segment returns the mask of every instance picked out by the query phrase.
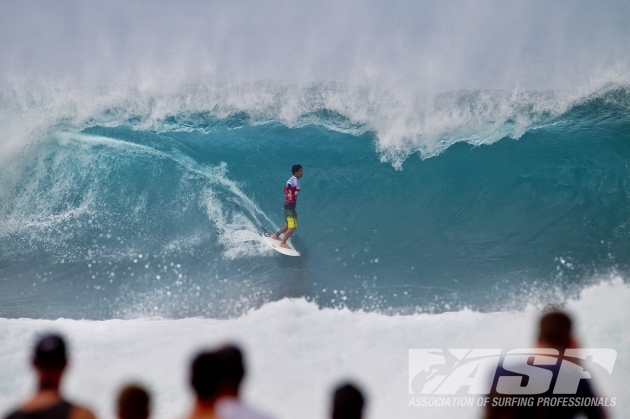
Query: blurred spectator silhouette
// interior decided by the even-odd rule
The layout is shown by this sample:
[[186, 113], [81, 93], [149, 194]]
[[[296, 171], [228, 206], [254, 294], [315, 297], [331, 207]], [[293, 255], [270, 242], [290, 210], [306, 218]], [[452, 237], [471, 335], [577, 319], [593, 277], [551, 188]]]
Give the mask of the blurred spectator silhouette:
[[335, 389], [333, 397], [332, 410], [332, 419], [361, 419], [363, 416], [363, 410], [365, 403], [364, 397], [359, 389], [354, 385], [350, 383], [345, 383]]
[[147, 391], [139, 385], [133, 384], [125, 386], [120, 392], [117, 402], [117, 415], [119, 419], [148, 419], [150, 415], [150, 397]]
[[66, 344], [61, 336], [56, 334], [47, 334], [37, 342], [32, 359], [32, 364], [38, 377], [38, 387], [36, 393], [15, 411], [8, 415], [6, 419], [95, 419], [94, 415], [89, 409], [66, 401], [60, 393], [60, 386], [67, 364]]
[[219, 389], [219, 400], [217, 406], [218, 416], [222, 419], [268, 419], [268, 417], [256, 411], [242, 403], [240, 396], [240, 389], [241, 383], [245, 375], [245, 369], [242, 352], [236, 345], [227, 345], [222, 347], [215, 352], [221, 364], [223, 373]]
[[[502, 367], [498, 368], [496, 373], [490, 400], [496, 398], [513, 398], [516, 393], [517, 404], [510, 406], [493, 406], [490, 402], [486, 407], [484, 418], [492, 419], [568, 419], [585, 417], [589, 419], [601, 419], [606, 417], [603, 408], [594, 406], [568, 406], [556, 405], [559, 398], [575, 397], [581, 399], [595, 396], [588, 380], [577, 378], [579, 384], [575, 394], [554, 394], [553, 390], [560, 368], [565, 350], [579, 348], [572, 327], [572, 319], [565, 313], [555, 308], [543, 314], [540, 320], [537, 341], [537, 349], [542, 357], [553, 359], [553, 352], [558, 351], [558, 358], [553, 365], [536, 364], [535, 368], [543, 368], [553, 373], [552, 381], [547, 385], [548, 376], [535, 377], [529, 376], [526, 383], [525, 376], [508, 371]], [[518, 395], [518, 391], [525, 386], [532, 386], [538, 380], [542, 383], [541, 388], [549, 388], [543, 393]], [[498, 379], [503, 376], [519, 378], [508, 382], [515, 384], [505, 385], [501, 395], [497, 390]], [[523, 398], [533, 399], [531, 406], [517, 401]], [[557, 399], [552, 403], [539, 403], [540, 398]]]
[[219, 394], [219, 387], [222, 377], [222, 366], [216, 353], [210, 352], [201, 352], [194, 360], [191, 367], [191, 373], [190, 382], [196, 397], [194, 405], [191, 411], [187, 417], [189, 419], [217, 419], [219, 418], [216, 412], [216, 404]]

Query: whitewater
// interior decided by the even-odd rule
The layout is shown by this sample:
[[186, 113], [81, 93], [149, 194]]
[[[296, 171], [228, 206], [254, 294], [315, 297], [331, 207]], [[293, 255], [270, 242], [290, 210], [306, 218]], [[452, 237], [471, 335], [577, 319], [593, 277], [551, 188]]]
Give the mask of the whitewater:
[[[630, 314], [630, 106], [629, 7], [626, 3], [516, 2], [510, 5], [489, 1], [438, 3], [335, 2], [254, 4], [246, 2], [184, 2], [180, 5], [145, 2], [61, 2], [56, 6], [29, 1], [8, 5], [0, 18], [0, 397], [0, 415], [7, 412], [30, 393], [35, 383], [28, 365], [31, 346], [40, 332], [64, 332], [70, 344], [71, 366], [65, 385], [68, 395], [93, 407], [100, 418], [114, 418], [115, 392], [127, 381], [143, 382], [153, 394], [155, 419], [183, 417], [192, 400], [187, 384], [187, 366], [196, 351], [232, 341], [244, 346], [248, 363], [245, 399], [277, 418], [327, 418], [331, 388], [345, 379], [355, 380], [368, 395], [367, 418], [414, 417], [473, 418], [483, 415], [478, 407], [425, 408], [409, 406], [410, 348], [525, 348], [534, 344], [537, 320], [542, 309], [563, 308], [575, 317], [577, 337], [583, 347], [615, 349], [618, 355], [612, 374], [595, 373], [594, 382], [598, 395], [617, 398], [610, 416], [623, 419], [630, 411], [630, 343], [626, 332]], [[302, 257], [284, 258], [260, 242], [260, 229], [277, 230], [283, 223], [282, 188], [296, 162], [304, 166], [299, 204], [299, 227], [291, 240]]]
[[[408, 407], [410, 399], [417, 396], [408, 393], [408, 350], [415, 348], [449, 347], [453, 348], [528, 347], [535, 336], [534, 323], [540, 314], [533, 306], [522, 311], [485, 314], [466, 310], [435, 315], [390, 316], [374, 313], [320, 308], [301, 299], [284, 299], [232, 320], [192, 318], [178, 320], [159, 318], [129, 320], [113, 319], [100, 322], [64, 319], [49, 321], [26, 319], [1, 319], [0, 324], [3, 330], [0, 366], [5, 375], [0, 403], [8, 408], [15, 400], [26, 393], [34, 384], [27, 367], [28, 349], [36, 332], [51, 330], [63, 331], [70, 339], [73, 358], [66, 385], [69, 394], [81, 400], [89, 400], [102, 417], [115, 417], [114, 395], [123, 382], [136, 381], [146, 384], [155, 396], [155, 417], [180, 417], [192, 401], [187, 386], [187, 367], [196, 350], [228, 341], [239, 342], [247, 352], [249, 372], [245, 388], [245, 398], [265, 411], [278, 417], [326, 417], [331, 389], [342, 380], [353, 379], [367, 389], [370, 417], [405, 417], [472, 418], [481, 416], [481, 409], [464, 407], [438, 408]], [[602, 284], [585, 289], [578, 299], [567, 302], [566, 309], [576, 314], [581, 345], [617, 348], [616, 374], [596, 376], [596, 389], [601, 395], [616, 397], [619, 404], [613, 412], [623, 418], [625, 409], [623, 400], [629, 396], [627, 371], [628, 359], [628, 336], [617, 333], [629, 321], [625, 310], [602, 310], [601, 300], [613, 307], [622, 307], [630, 297], [628, 288], [621, 279], [607, 278]]]

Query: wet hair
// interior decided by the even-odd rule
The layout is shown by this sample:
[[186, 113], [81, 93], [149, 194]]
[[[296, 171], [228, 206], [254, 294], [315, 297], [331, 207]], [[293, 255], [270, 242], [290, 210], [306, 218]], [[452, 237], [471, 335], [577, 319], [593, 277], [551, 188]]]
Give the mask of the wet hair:
[[226, 345], [215, 352], [222, 366], [223, 374], [221, 384], [222, 389], [229, 392], [237, 393], [245, 373], [242, 351], [236, 345]]
[[118, 408], [118, 417], [121, 419], [147, 419], [150, 414], [150, 397], [147, 391], [139, 385], [132, 384], [124, 387], [119, 394], [117, 406]]
[[220, 361], [216, 353], [210, 352], [201, 352], [194, 360], [191, 367], [191, 384], [198, 398], [205, 400], [211, 399], [217, 395], [223, 372]]
[[563, 312], [558, 310], [545, 313], [540, 320], [539, 333], [538, 338], [557, 349], [565, 349], [568, 347], [572, 334], [572, 322], [569, 316]]
[[37, 368], [48, 370], [60, 369], [65, 367], [67, 361], [66, 354], [66, 346], [63, 338], [57, 334], [46, 334], [37, 343], [34, 350], [33, 363]]
[[293, 174], [297, 173], [301, 168], [302, 170], [302, 165], [298, 164], [292, 166], [292, 172]]
[[365, 402], [364, 398], [360, 390], [352, 384], [347, 383], [335, 388], [333, 400], [332, 419], [361, 419], [363, 409]]

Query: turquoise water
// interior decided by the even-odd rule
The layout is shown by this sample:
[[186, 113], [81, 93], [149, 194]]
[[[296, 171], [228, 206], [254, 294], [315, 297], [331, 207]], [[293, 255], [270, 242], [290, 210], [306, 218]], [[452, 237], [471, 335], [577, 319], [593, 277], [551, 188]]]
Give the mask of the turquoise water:
[[[561, 112], [528, 112], [528, 122], [514, 135], [520, 113], [500, 120], [474, 121], [442, 132], [429, 150], [422, 136], [409, 151], [387, 145], [378, 130], [326, 108], [299, 116], [300, 124], [258, 118], [251, 112], [234, 112], [218, 117], [209, 113], [175, 113], [148, 127], [145, 116], [118, 109], [106, 110], [87, 123], [60, 120], [48, 128], [35, 143], [0, 169], [2, 199], [0, 209], [0, 278], [4, 281], [0, 307], [1, 317], [76, 318], [102, 319], [151, 314], [175, 318], [193, 316], [226, 317], [286, 297], [305, 297], [321, 305], [390, 313], [439, 312], [469, 307], [484, 311], [521, 307], [527, 303], [554, 303], [592, 283], [594, 275], [627, 270], [630, 241], [630, 98], [625, 87], [615, 87], [569, 105]], [[262, 228], [274, 229], [283, 224], [282, 187], [296, 162], [305, 168], [298, 208], [299, 228], [291, 241], [303, 257], [290, 259], [267, 249], [257, 239]]]
[[[72, 364], [64, 383], [64, 395], [92, 407], [99, 418], [115, 418], [114, 399], [125, 382], [139, 382], [151, 391], [155, 419], [183, 417], [191, 405], [186, 369], [197, 351], [235, 341], [246, 353], [247, 376], [242, 395], [247, 403], [273, 417], [314, 419], [329, 416], [331, 389], [349, 378], [365, 390], [369, 418], [479, 418], [483, 407], [427, 408], [409, 406], [410, 348], [500, 348], [504, 351], [534, 346], [540, 311], [549, 304], [562, 307], [573, 316], [577, 340], [584, 348], [611, 348], [618, 354], [613, 374], [591, 368], [597, 394], [617, 401], [608, 413], [611, 418], [630, 417], [629, 341], [625, 336], [630, 319], [629, 256], [630, 1], [435, 1], [279, 1], [269, 2], [195, 1], [23, 2], [4, 2], [0, 16], [0, 372], [0, 412], [9, 412], [35, 388], [30, 359], [34, 339], [47, 330], [66, 335]], [[284, 257], [260, 243], [260, 230], [278, 228], [283, 222], [283, 186], [296, 162], [305, 166], [298, 209], [300, 226], [291, 241], [303, 256]]]

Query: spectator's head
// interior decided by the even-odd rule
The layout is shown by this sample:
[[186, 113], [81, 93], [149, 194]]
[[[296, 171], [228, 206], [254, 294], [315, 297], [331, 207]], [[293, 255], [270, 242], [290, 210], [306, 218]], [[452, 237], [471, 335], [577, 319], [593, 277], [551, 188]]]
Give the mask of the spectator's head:
[[128, 385], [123, 388], [119, 394], [117, 406], [119, 419], [147, 419], [150, 414], [150, 397], [147, 391], [139, 385]]
[[62, 336], [55, 334], [47, 334], [39, 340], [35, 347], [33, 359], [33, 363], [38, 369], [53, 370], [63, 369], [66, 365], [67, 361], [66, 356], [66, 346]]
[[215, 352], [222, 366], [223, 374], [220, 386], [220, 390], [223, 395], [228, 395], [238, 397], [240, 385], [245, 373], [242, 351], [236, 345], [228, 345], [221, 348]]
[[563, 352], [566, 348], [576, 347], [572, 332], [572, 322], [569, 316], [563, 312], [558, 310], [554, 310], [544, 314], [541, 318], [539, 326], [538, 343], [540, 347], [553, 348]]
[[347, 383], [336, 388], [333, 398], [332, 415], [332, 419], [361, 419], [365, 400], [360, 390], [355, 386], [353, 384]]
[[202, 352], [193, 361], [191, 369], [191, 384], [199, 402], [213, 403], [217, 396], [223, 373], [221, 363], [215, 352]]
[[46, 334], [37, 343], [35, 347], [32, 362], [38, 374], [40, 388], [57, 388], [67, 364], [66, 350], [66, 346], [62, 336], [55, 334]]

